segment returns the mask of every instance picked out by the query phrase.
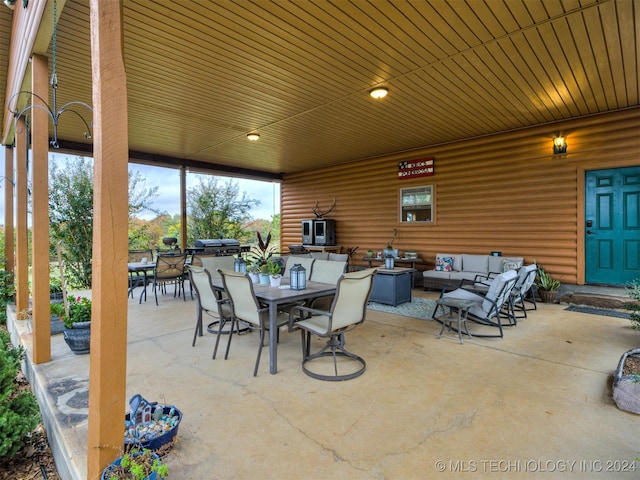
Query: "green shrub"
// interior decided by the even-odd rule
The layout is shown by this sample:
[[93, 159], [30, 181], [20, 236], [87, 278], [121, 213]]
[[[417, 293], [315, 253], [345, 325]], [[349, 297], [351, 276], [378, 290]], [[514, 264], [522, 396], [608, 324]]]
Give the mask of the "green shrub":
[[626, 292], [632, 299], [636, 301], [635, 303], [629, 303], [625, 304], [625, 308], [630, 311], [630, 319], [632, 323], [632, 328], [635, 330], [640, 330], [640, 304], [637, 302], [640, 302], [640, 280], [636, 279], [626, 285]]
[[22, 348], [13, 348], [8, 334], [3, 328], [0, 332], [0, 457], [12, 458], [21, 450], [26, 443], [28, 436], [37, 426], [40, 421], [39, 408], [34, 395], [28, 391], [18, 391], [18, 384], [16, 380], [16, 376], [20, 368], [20, 363], [23, 353]]
[[15, 294], [14, 287], [14, 282], [13, 275], [5, 271], [4, 266], [4, 258], [0, 262], [0, 325], [6, 324], [6, 307], [8, 303], [12, 302]]

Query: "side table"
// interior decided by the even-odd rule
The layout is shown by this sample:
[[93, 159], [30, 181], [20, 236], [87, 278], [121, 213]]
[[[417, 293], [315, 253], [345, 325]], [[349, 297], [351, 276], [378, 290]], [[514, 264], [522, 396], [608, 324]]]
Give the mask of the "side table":
[[[472, 300], [460, 299], [444, 297], [437, 300], [436, 303], [436, 310], [439, 306], [443, 308], [444, 315], [436, 318], [442, 321], [442, 326], [437, 338], [441, 338], [446, 326], [450, 331], [452, 328], [452, 323], [457, 320], [457, 330], [460, 344], [463, 343], [461, 332], [462, 327], [464, 323], [465, 334], [470, 338], [473, 338], [468, 330], [467, 323], [468, 310], [475, 304]], [[447, 312], [445, 307], [449, 307], [449, 311]]]

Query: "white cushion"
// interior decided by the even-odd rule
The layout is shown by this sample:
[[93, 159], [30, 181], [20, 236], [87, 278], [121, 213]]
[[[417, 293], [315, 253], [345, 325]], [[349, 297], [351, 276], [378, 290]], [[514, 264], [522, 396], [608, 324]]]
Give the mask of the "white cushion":
[[484, 273], [488, 273], [489, 263], [489, 255], [482, 255], [462, 254], [462, 266], [464, 271]]
[[328, 260], [329, 258], [329, 253], [327, 252], [309, 252], [311, 253], [311, 257], [317, 260]]
[[329, 255], [328, 259], [331, 261], [335, 261], [346, 262], [350, 259], [348, 254], [341, 254], [330, 252]]

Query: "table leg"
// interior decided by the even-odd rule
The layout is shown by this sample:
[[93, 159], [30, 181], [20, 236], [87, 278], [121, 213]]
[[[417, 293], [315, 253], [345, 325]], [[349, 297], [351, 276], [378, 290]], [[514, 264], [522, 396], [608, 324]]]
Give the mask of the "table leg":
[[269, 352], [270, 374], [277, 374], [277, 342], [278, 336], [277, 317], [278, 305], [275, 303], [269, 303]]
[[147, 283], [148, 279], [147, 276], [147, 272], [145, 271], [143, 275], [143, 286], [142, 284], [143, 289], [141, 292], [139, 300], [139, 305], [140, 303], [141, 305], [143, 296], [144, 296], [145, 302], [147, 299], [147, 295], [146, 297], [147, 290], [146, 292], [147, 287]]

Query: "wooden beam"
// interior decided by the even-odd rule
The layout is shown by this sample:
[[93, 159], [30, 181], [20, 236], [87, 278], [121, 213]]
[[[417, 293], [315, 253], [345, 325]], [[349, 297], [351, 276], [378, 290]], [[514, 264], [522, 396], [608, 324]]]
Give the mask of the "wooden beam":
[[35, 108], [31, 109], [29, 113], [32, 124], [32, 161], [33, 165], [32, 184], [32, 260], [33, 360], [35, 364], [51, 361], [50, 311], [49, 277], [49, 214], [48, 191], [48, 130], [49, 116], [46, 110], [47, 107], [41, 99], [48, 97], [48, 59], [40, 55], [34, 55], [32, 59], [32, 104]]
[[16, 275], [15, 279], [16, 293], [16, 310], [18, 314], [28, 308], [29, 300], [28, 273], [29, 268], [28, 261], [27, 218], [27, 160], [28, 140], [26, 124], [24, 116], [16, 120], [15, 132], [16, 150], [16, 195], [17, 199], [16, 204]]
[[94, 222], [92, 296], [93, 300], [90, 362], [87, 479], [99, 479], [102, 471], [117, 455], [123, 446], [123, 421], [126, 401], [127, 314], [128, 177], [127, 88], [123, 52], [122, 0], [90, 0], [90, 10], [94, 137]]
[[14, 172], [14, 148], [7, 146], [5, 149], [5, 171], [4, 175], [5, 185], [5, 217], [4, 222], [5, 244], [5, 271], [10, 274], [14, 274], [14, 263], [15, 259], [14, 248], [14, 197], [15, 183]]

